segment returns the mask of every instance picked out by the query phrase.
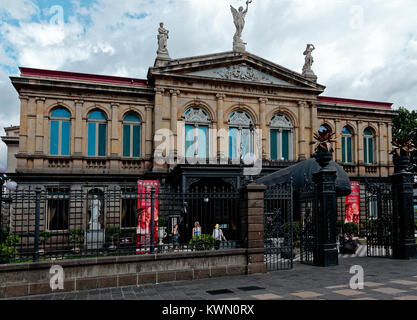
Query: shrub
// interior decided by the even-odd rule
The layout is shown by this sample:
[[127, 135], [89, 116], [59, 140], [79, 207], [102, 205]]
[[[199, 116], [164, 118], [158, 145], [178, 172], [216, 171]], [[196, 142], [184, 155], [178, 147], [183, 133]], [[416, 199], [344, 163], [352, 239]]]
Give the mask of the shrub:
[[15, 235], [8, 235], [5, 239], [4, 243], [2, 243], [0, 252], [1, 256], [0, 257], [0, 262], [2, 263], [6, 263], [10, 262], [11, 259], [15, 257], [17, 251], [15, 247], [19, 242], [20, 240], [19, 236]]
[[344, 234], [355, 235], [359, 234], [359, 225], [357, 223], [351, 222], [352, 223], [347, 223], [343, 225], [343, 232]]
[[301, 223], [298, 221], [294, 221], [296, 222], [289, 223], [289, 222], [284, 224], [281, 229], [282, 234], [284, 238], [287, 237], [289, 237], [290, 233], [291, 223], [292, 225], [292, 230], [293, 242], [296, 243], [300, 241], [301, 237]]
[[45, 245], [48, 240], [50, 239], [51, 235], [51, 233], [46, 231], [43, 231], [39, 233], [39, 243], [43, 245]]
[[215, 246], [215, 240], [213, 236], [211, 235], [203, 234], [200, 236], [196, 236], [191, 239], [189, 243], [189, 245], [191, 249], [199, 251], [210, 250]]
[[106, 229], [105, 236], [106, 234], [106, 241], [113, 241], [115, 237], [120, 236], [122, 232], [120, 228], [121, 227], [115, 226], [108, 226]]
[[78, 244], [82, 244], [84, 241], [84, 231], [80, 229], [72, 229], [74, 230], [70, 230], [70, 242], [73, 243]]

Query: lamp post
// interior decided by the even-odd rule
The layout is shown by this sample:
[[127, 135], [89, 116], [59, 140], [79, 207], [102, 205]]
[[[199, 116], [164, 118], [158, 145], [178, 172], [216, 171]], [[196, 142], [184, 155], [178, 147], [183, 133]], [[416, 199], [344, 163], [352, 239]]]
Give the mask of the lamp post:
[[[17, 187], [17, 183], [9, 179], [6, 174], [6, 170], [4, 168], [0, 168], [0, 244], [3, 240], [3, 226], [2, 221], [3, 223], [2, 214], [2, 210], [3, 202], [7, 202], [9, 203], [12, 201], [11, 198], [3, 198], [3, 190], [5, 186], [9, 191], [15, 191]], [[1, 261], [1, 256], [0, 259]]]

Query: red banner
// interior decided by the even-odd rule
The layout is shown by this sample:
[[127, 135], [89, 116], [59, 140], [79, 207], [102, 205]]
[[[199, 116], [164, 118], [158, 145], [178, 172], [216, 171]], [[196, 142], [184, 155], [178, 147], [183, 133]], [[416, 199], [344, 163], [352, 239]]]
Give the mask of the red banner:
[[351, 181], [351, 189], [352, 191], [350, 195], [345, 198], [345, 204], [346, 212], [345, 223], [354, 222], [359, 224], [359, 219], [360, 197], [360, 182], [358, 181]]
[[157, 246], [158, 244], [158, 229], [159, 203], [158, 199], [159, 189], [159, 180], [138, 180], [138, 197], [137, 210], [138, 214], [137, 237], [137, 253], [150, 253], [151, 237], [151, 188], [155, 186], [154, 203], [154, 245]]

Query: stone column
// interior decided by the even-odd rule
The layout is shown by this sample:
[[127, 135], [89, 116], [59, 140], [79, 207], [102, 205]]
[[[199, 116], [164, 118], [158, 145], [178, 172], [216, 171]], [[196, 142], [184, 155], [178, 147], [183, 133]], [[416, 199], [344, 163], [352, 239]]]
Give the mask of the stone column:
[[364, 163], [364, 154], [363, 135], [363, 130], [362, 125], [363, 121], [357, 121], [357, 143], [358, 159], [358, 163], [359, 165], [363, 165]]
[[341, 131], [342, 129], [340, 125], [340, 120], [336, 119], [338, 120], [335, 120], [335, 130], [336, 130], [335, 134], [335, 138], [336, 142], [334, 143], [335, 145], [335, 162], [341, 161], [342, 159], [341, 140]]
[[224, 122], [224, 101], [226, 96], [223, 94], [218, 94], [216, 95], [217, 101], [217, 128], [218, 132], [217, 137], [217, 156], [221, 164], [223, 160], [227, 158], [227, 150], [222, 150], [222, 144], [226, 144], [222, 141], [222, 136], [218, 133], [222, 132], [219, 130], [225, 129]]
[[317, 240], [316, 244], [316, 248], [313, 261], [313, 265], [325, 267], [338, 265], [338, 251], [336, 241], [336, 228], [337, 212], [336, 189], [336, 171], [325, 167], [313, 175], [313, 181], [316, 187], [318, 204], [316, 207], [315, 217], [314, 217], [316, 229], [315, 236]]
[[[392, 131], [392, 122], [388, 123], [388, 129], [387, 127], [388, 132], [387, 133], [388, 137], [387, 146], [387, 150], [392, 150], [392, 142], [393, 138]], [[391, 161], [391, 157], [388, 153], [387, 155], [387, 162], [388, 166], [393, 166], [392, 159]], [[389, 173], [390, 173], [394, 170], [391, 168], [389, 168]]]
[[414, 213], [413, 204], [413, 186], [414, 178], [413, 174], [405, 171], [406, 167], [402, 168], [396, 166], [397, 173], [391, 176], [393, 201], [393, 236], [394, 240], [393, 247], [393, 259], [412, 259], [417, 258], [415, 235]]
[[118, 156], [122, 154], [121, 150], [120, 149], [119, 126], [119, 104], [117, 103], [111, 103], [111, 118], [112, 116], [111, 123], [111, 156]]
[[[317, 111], [317, 107], [316, 103], [311, 103], [311, 133], [310, 137], [309, 142], [312, 141], [314, 133], [316, 133], [318, 130], [318, 124]], [[313, 154], [314, 154], [314, 145], [311, 145], [310, 149], [310, 153]], [[311, 158], [309, 154], [307, 158]]]
[[264, 193], [266, 189], [265, 185], [250, 184], [242, 189], [240, 212], [241, 220], [241, 235], [242, 245], [248, 247], [247, 274], [266, 273], [266, 265], [264, 262]]
[[43, 144], [44, 140], [43, 131], [43, 120], [44, 108], [45, 98], [36, 98], [36, 119], [35, 140], [35, 154], [43, 154]]
[[145, 142], [145, 154], [147, 159], [150, 159], [152, 156], [152, 151], [153, 139], [152, 134], [153, 130], [152, 119], [152, 114], [153, 106], [146, 106], [146, 120], [145, 137], [146, 141]]
[[178, 104], [177, 106], [178, 100], [178, 96], [181, 92], [178, 90], [170, 90], [171, 98], [171, 102], [170, 117], [171, 119], [170, 124], [170, 128], [173, 135], [173, 144], [170, 148], [172, 149], [170, 151], [172, 155], [172, 157], [175, 157], [177, 153], [177, 126], [178, 114], [177, 116], [178, 110]]
[[21, 100], [20, 111], [20, 119], [19, 140], [19, 153], [26, 153], [28, 152], [27, 148], [28, 132], [28, 117], [27, 119], [28, 107], [29, 97], [27, 96], [19, 96], [20, 100]]
[[306, 135], [305, 112], [307, 105], [308, 104], [304, 101], [298, 101], [299, 109], [299, 157], [298, 157], [300, 161], [305, 160], [306, 158], [306, 154], [307, 150], [306, 145]]
[[260, 121], [260, 128], [262, 132], [262, 157], [263, 159], [270, 158], [269, 152], [268, 151], [267, 140], [266, 111], [266, 105], [269, 99], [265, 98], [259, 98]]
[[81, 156], [83, 153], [83, 147], [82, 149], [83, 141], [83, 123], [82, 116], [84, 101], [82, 100], [76, 100], [75, 103], [75, 122], [74, 127], [75, 125], [74, 138], [74, 155], [77, 156]]
[[[158, 148], [161, 143], [161, 137], [158, 136], [157, 131], [162, 128], [162, 116], [163, 100], [163, 96], [165, 91], [166, 90], [160, 87], [156, 87], [158, 88], [155, 88], [155, 97], [154, 118], [153, 134], [154, 136], [154, 150]], [[153, 171], [160, 171], [162, 170], [162, 166], [160, 165], [154, 160], [154, 164]], [[160, 142], [156, 142], [157, 139]], [[169, 150], [165, 151], [169, 153]]]

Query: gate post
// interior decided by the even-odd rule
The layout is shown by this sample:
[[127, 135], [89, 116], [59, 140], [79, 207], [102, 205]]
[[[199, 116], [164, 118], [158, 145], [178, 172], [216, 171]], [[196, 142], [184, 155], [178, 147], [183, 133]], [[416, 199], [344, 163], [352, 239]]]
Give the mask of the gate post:
[[241, 222], [241, 237], [243, 245], [245, 245], [247, 249], [247, 274], [266, 273], [266, 265], [264, 261], [264, 194], [267, 186], [256, 184], [250, 184], [242, 188], [240, 212]]
[[417, 258], [415, 234], [414, 214], [413, 205], [413, 185], [414, 177], [412, 173], [406, 171], [409, 161], [408, 157], [397, 157], [394, 155], [395, 174], [391, 176], [393, 204], [393, 259], [410, 259]]
[[314, 214], [313, 221], [316, 220], [315, 225], [316, 249], [315, 251], [313, 265], [325, 267], [338, 265], [338, 252], [336, 240], [337, 201], [336, 196], [336, 171], [325, 167], [324, 167], [318, 172], [313, 175], [313, 181], [315, 185], [317, 198], [317, 203]]
[[41, 190], [40, 186], [37, 186], [35, 190], [36, 197], [35, 216], [35, 231], [34, 250], [34, 254], [33, 261], [36, 262], [39, 260], [39, 246], [40, 226], [40, 202]]

